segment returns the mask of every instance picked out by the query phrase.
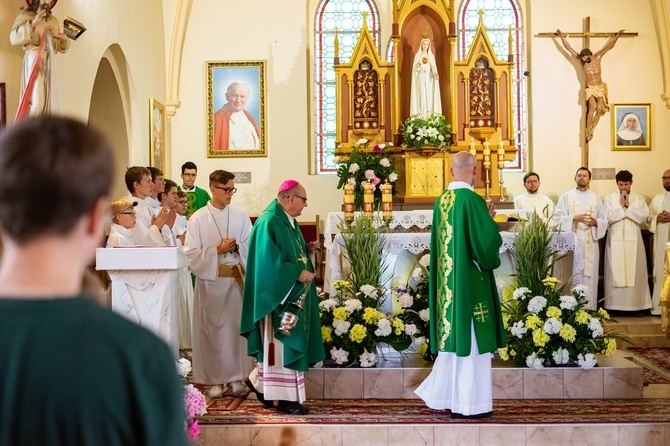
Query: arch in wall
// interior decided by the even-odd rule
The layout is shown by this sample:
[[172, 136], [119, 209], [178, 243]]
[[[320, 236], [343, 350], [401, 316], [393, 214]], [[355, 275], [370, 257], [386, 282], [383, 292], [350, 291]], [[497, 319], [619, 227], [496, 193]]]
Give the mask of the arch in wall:
[[112, 197], [119, 197], [129, 195], [124, 182], [124, 171], [131, 163], [131, 147], [142, 147], [142, 138], [139, 105], [135, 99], [134, 90], [126, 58], [120, 46], [113, 44], [105, 51], [99, 63], [92, 90], [88, 116], [89, 124], [101, 130], [112, 146], [117, 170], [116, 178], [112, 191]]

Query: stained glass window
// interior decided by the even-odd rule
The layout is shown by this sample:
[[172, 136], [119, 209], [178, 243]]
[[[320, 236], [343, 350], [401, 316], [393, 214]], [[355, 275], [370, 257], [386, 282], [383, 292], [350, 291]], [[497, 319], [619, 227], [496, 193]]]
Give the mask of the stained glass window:
[[506, 170], [521, 170], [525, 168], [527, 145], [527, 125], [526, 88], [524, 75], [525, 65], [523, 34], [523, 20], [520, 7], [517, 0], [464, 0], [461, 5], [459, 13], [458, 49], [460, 60], [464, 60], [472, 44], [479, 22], [479, 16], [478, 11], [484, 11], [483, 20], [488, 36], [498, 58], [504, 60], [508, 60], [509, 46], [508, 38], [511, 29], [513, 41], [512, 45], [513, 51], [514, 70], [512, 76], [512, 102], [515, 137], [515, 144], [520, 149], [515, 160], [507, 163]]
[[316, 174], [334, 174], [337, 170], [334, 160], [336, 120], [336, 99], [335, 72], [333, 67], [335, 30], [337, 29], [339, 44], [339, 57], [342, 62], [348, 61], [358, 40], [363, 21], [362, 13], [367, 12], [367, 25], [376, 44], [379, 49], [379, 17], [376, 5], [372, 0], [323, 0], [317, 8], [315, 23], [315, 71], [314, 75], [316, 87], [315, 92], [314, 120], [316, 151]]

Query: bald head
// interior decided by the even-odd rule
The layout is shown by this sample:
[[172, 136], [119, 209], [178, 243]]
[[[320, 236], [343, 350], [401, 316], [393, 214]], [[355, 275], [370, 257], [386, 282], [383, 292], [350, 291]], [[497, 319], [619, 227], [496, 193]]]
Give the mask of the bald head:
[[474, 186], [476, 171], [476, 157], [467, 151], [462, 151], [457, 153], [456, 153], [452, 159], [451, 173], [455, 181], [462, 181]]

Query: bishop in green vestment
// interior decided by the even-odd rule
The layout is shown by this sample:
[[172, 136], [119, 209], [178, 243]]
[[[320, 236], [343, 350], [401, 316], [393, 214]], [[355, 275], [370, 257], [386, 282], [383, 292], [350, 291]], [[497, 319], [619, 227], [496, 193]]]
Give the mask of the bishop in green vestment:
[[[307, 246], [295, 219], [307, 204], [306, 191], [296, 180], [287, 180], [281, 186], [277, 197], [256, 221], [251, 231], [243, 300], [240, 333], [248, 340], [248, 354], [256, 358], [259, 364], [246, 382], [259, 395], [259, 400], [269, 407], [272, 400], [279, 400], [277, 410], [291, 414], [303, 414], [308, 412], [301, 404], [305, 399], [304, 388], [304, 371], [325, 358], [321, 329], [313, 266], [307, 254]], [[299, 317], [297, 325], [286, 335], [279, 331], [283, 311], [290, 311]], [[305, 294], [301, 311], [291, 304]]]
[[490, 415], [492, 408], [491, 353], [506, 345], [500, 305], [493, 270], [500, 266], [499, 251], [502, 240], [487, 204], [473, 189], [477, 168], [475, 157], [464, 150], [454, 156], [451, 170], [454, 180], [435, 203], [431, 239], [429, 287], [430, 335], [430, 347], [438, 356], [432, 372], [416, 391], [429, 407], [436, 409], [450, 409], [454, 417], [480, 417]]

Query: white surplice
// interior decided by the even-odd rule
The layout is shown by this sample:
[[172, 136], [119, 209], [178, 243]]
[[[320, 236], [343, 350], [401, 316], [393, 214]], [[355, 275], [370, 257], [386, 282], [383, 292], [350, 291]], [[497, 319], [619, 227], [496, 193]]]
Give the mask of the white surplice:
[[132, 246], [136, 244], [133, 238], [131, 230], [115, 223], [111, 223], [111, 231], [109, 236], [107, 240], [106, 247], [125, 246]]
[[164, 246], [163, 236], [159, 228], [152, 224], [151, 219], [154, 214], [153, 207], [143, 199], [132, 196], [123, 197], [130, 202], [137, 202], [137, 206], [133, 208], [137, 218], [135, 226], [131, 230], [135, 243], [139, 245], [148, 246]]
[[545, 221], [553, 216], [555, 206], [552, 200], [548, 197], [539, 193], [533, 194], [527, 192], [517, 197], [513, 200], [515, 209], [533, 210]]
[[[580, 191], [575, 188], [565, 193], [560, 197], [556, 206], [552, 223], [560, 230], [566, 232], [570, 231], [575, 232], [585, 257], [584, 271], [573, 271], [573, 283], [580, 283], [590, 288], [591, 292], [588, 299], [588, 307], [596, 310], [598, 298], [598, 286], [599, 249], [598, 240], [605, 236], [608, 225], [604, 213], [601, 199], [594, 193], [590, 191]], [[587, 226], [584, 222], [573, 222], [573, 215], [589, 213], [597, 222], [597, 226]]]
[[665, 250], [666, 245], [670, 240], [670, 223], [657, 223], [657, 217], [663, 210], [670, 212], [670, 192], [664, 191], [653, 198], [650, 204], [649, 229], [654, 234], [653, 241], [653, 253], [654, 267], [653, 265], [654, 284], [652, 302], [652, 314], [657, 315], [661, 315], [660, 300], [660, 293], [663, 282]]
[[604, 289], [605, 296], [604, 307], [609, 310], [637, 311], [651, 308], [651, 297], [647, 280], [647, 265], [641, 231], [639, 225], [646, 220], [649, 215], [649, 210], [644, 198], [632, 191], [629, 195], [629, 208], [622, 208], [620, 201], [620, 192], [615, 192], [606, 197], [604, 203], [604, 211], [609, 224], [606, 246], [604, 278], [605, 282]]
[[[247, 356], [246, 341], [239, 333], [241, 313], [242, 291], [233, 277], [218, 277], [218, 266], [240, 264], [246, 268], [251, 221], [243, 210], [234, 206], [227, 206], [222, 210], [217, 209], [208, 202], [206, 206], [196, 211], [189, 219], [185, 247], [185, 252], [190, 261], [190, 268], [196, 278], [193, 306], [192, 337], [193, 361], [193, 382], [205, 384], [221, 384], [244, 379], [252, 369], [251, 359]], [[223, 239], [235, 237], [240, 250], [236, 253], [217, 254], [216, 249]]]

